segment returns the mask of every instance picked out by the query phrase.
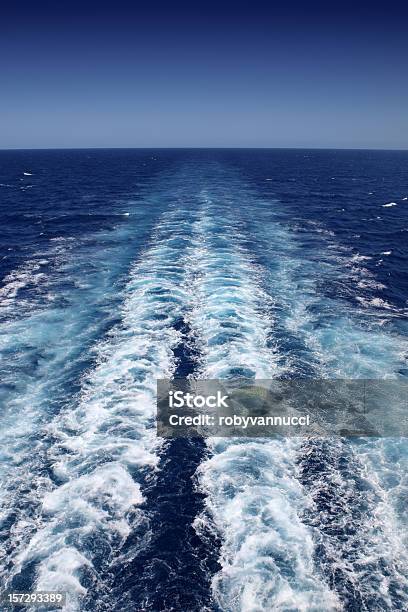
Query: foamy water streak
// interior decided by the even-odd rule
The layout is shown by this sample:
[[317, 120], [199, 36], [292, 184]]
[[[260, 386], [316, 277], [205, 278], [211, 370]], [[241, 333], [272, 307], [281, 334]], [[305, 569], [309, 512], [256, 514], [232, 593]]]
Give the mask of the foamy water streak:
[[[0, 530], [2, 541], [0, 574], [3, 578], [10, 567], [15, 553], [35, 528], [35, 516], [41, 498], [52, 486], [47, 467], [47, 440], [43, 428], [65, 401], [66, 390], [75, 383], [75, 378], [86, 360], [88, 346], [99, 333], [106, 321], [100, 320], [101, 309], [106, 302], [117, 271], [118, 263], [108, 269], [100, 261], [100, 253], [89, 247], [96, 236], [90, 235], [85, 240], [63, 239], [49, 242], [35, 258], [18, 268], [4, 279], [3, 288], [8, 296], [6, 301], [0, 300], [1, 415], [0, 420]], [[97, 235], [99, 243], [105, 245], [106, 255], [115, 255], [116, 241], [122, 234], [116, 231], [109, 235], [102, 232]], [[92, 261], [86, 283], [79, 288], [77, 280], [86, 264], [83, 251]], [[32, 269], [45, 271], [38, 274], [30, 274]], [[79, 291], [71, 292], [73, 286]]]
[[[0, 304], [0, 367], [1, 371], [0, 392], [0, 536], [2, 544], [0, 552], [0, 576], [4, 582], [10, 574], [15, 556], [35, 532], [43, 497], [55, 486], [49, 463], [48, 448], [54, 442], [45, 426], [64, 408], [73, 407], [72, 397], [79, 391], [81, 374], [91, 365], [94, 355], [90, 347], [117, 321], [115, 309], [119, 299], [118, 280], [132, 257], [132, 250], [127, 248], [129, 235], [138, 236], [143, 230], [143, 223], [132, 228], [130, 223], [127, 227], [119, 226], [108, 232], [101, 231], [77, 238], [61, 237], [49, 240], [36, 255], [6, 278], [3, 287], [9, 287], [11, 278], [19, 279], [23, 270], [23, 276], [10, 301]], [[44, 274], [27, 279], [26, 271], [34, 262], [44, 270]]]
[[[198, 474], [201, 489], [206, 493], [206, 515], [195, 520], [198, 532], [215, 527], [222, 536], [221, 561], [222, 569], [213, 579], [213, 596], [222, 610], [318, 610], [322, 601], [326, 602], [326, 610], [338, 609], [338, 601], [316, 570], [314, 563], [314, 547], [310, 529], [302, 521], [301, 516], [310, 503], [297, 478], [296, 458], [299, 444], [293, 441], [214, 440], [208, 442], [210, 457], [200, 467]], [[283, 374], [276, 351], [270, 340], [273, 333], [273, 301], [262, 288], [262, 269], [254, 264], [242, 243], [243, 235], [238, 220], [213, 202], [211, 196], [203, 194], [202, 214], [195, 227], [195, 290], [198, 300], [189, 322], [202, 343], [203, 361], [201, 375], [208, 378], [223, 377], [269, 378]]]
[[[407, 605], [407, 540], [400, 535], [406, 532], [407, 523], [403, 509], [407, 493], [406, 471], [408, 460], [408, 449], [405, 441], [368, 439], [354, 444], [335, 441], [305, 443], [299, 452], [300, 479], [312, 496], [313, 506], [305, 511], [306, 520], [314, 529], [315, 543], [319, 552], [316, 557], [322, 572], [341, 595], [345, 604], [363, 609], [390, 610]], [[360, 265], [366, 258], [353, 255], [336, 243], [332, 235], [325, 233], [319, 243], [306, 233], [295, 239], [281, 225], [275, 223], [274, 240], [270, 241], [272, 214], [268, 208], [260, 208], [253, 225], [263, 253], [268, 261], [268, 283], [278, 302], [284, 305], [282, 317], [284, 328], [297, 339], [296, 348], [312, 366], [314, 375], [323, 378], [395, 378], [407, 371], [408, 345], [405, 334], [405, 324], [398, 310], [378, 310], [376, 302], [369, 308], [369, 294], [363, 308], [351, 304], [349, 299], [340, 300], [324, 294], [320, 288], [338, 285], [349, 290], [353, 297], [361, 288], [361, 278], [370, 279], [370, 286], [365, 285], [366, 291], [379, 289], [375, 277]], [[305, 250], [304, 242], [312, 244], [309, 251]]]
[[[318, 514], [310, 520], [318, 529], [317, 541], [327, 558], [321, 552], [322, 572], [336, 576], [336, 587], [342, 594], [344, 601], [350, 601], [368, 610], [395, 610], [408, 606], [408, 542], [405, 536], [407, 529], [405, 506], [408, 490], [406, 475], [408, 466], [408, 448], [405, 440], [371, 438], [340, 446], [337, 440], [322, 445], [304, 444], [306, 463], [314, 458], [320, 467], [317, 474], [313, 468], [305, 467], [305, 460], [300, 460], [306, 470], [302, 481], [306, 482], [318, 509]], [[405, 339], [395, 334], [389, 334], [371, 317], [370, 326], [363, 320], [359, 322], [359, 313], [343, 312], [343, 316], [313, 334], [305, 334], [321, 363], [322, 376], [337, 377], [396, 378], [404, 365]]]
[[[190, 270], [191, 281], [194, 285], [196, 299], [191, 316], [195, 329], [200, 331], [199, 340], [207, 377], [234, 376], [263, 378], [266, 372], [279, 372], [273, 347], [267, 347], [272, 323], [273, 301], [258, 282], [261, 271], [251, 260], [242, 245], [243, 236], [242, 229], [236, 221], [224, 216], [220, 218], [221, 212], [204, 194], [205, 203], [201, 214], [194, 225], [193, 243]], [[245, 351], [245, 360], [241, 357]]]
[[[245, 446], [231, 441], [211, 443], [213, 455], [200, 469], [200, 482], [207, 492], [209, 511], [224, 538], [222, 553], [223, 571], [213, 580], [216, 597], [222, 609], [231, 610], [284, 608], [328, 610], [356, 604], [371, 609], [393, 609], [406, 603], [406, 544], [397, 534], [406, 528], [403, 512], [406, 484], [404, 480], [407, 456], [404, 442], [367, 440], [363, 443], [338, 447], [337, 442], [328, 442], [320, 456], [322, 476], [312, 478], [314, 453], [319, 455], [319, 446], [315, 444], [297, 446], [293, 441], [265, 443], [262, 454], [257, 441], [244, 457], [241, 449]], [[258, 241], [257, 247], [269, 264], [262, 277], [255, 267], [242, 284], [246, 289], [227, 314], [218, 306], [218, 295], [226, 295], [235, 278], [221, 241], [199, 236], [200, 256], [205, 262], [197, 267], [200, 301], [195, 316], [195, 324], [204, 340], [205, 367], [203, 373], [207, 377], [243, 375], [276, 376], [282, 362], [295, 375], [309, 370], [320, 377], [394, 377], [406, 367], [407, 342], [398, 332], [398, 325], [384, 325], [384, 314], [351, 307], [348, 301], [335, 301], [321, 293], [320, 287], [346, 274], [344, 282], [359, 282], [366, 272], [355, 269], [358, 263], [354, 257], [349, 268], [346, 254], [339, 247], [337, 255], [332, 234], [323, 234], [322, 251], [305, 258], [304, 244], [294, 239], [262, 201], [255, 216], [253, 208], [248, 206]], [[282, 360], [274, 344], [268, 368], [264, 368], [266, 344], [271, 345], [271, 335], [280, 326], [283, 336], [296, 338], [294, 353]], [[260, 519], [281, 507], [281, 516], [291, 517], [287, 532], [274, 550], [271, 542], [278, 542], [267, 521]], [[226, 224], [225, 243], [234, 253], [231, 259], [247, 276], [248, 268], [241, 266], [240, 231], [236, 223]], [[291, 574], [284, 551], [297, 549], [290, 543], [299, 526], [304, 549], [298, 556], [304, 563]], [[280, 480], [282, 474], [286, 475], [286, 492], [269, 504], [264, 482], [280, 483], [279, 492], [285, 490]], [[265, 318], [255, 316], [261, 311], [253, 305], [268, 303], [261, 287], [269, 287], [275, 301]], [[211, 235], [217, 235], [216, 220], [200, 221]], [[235, 347], [222, 328], [232, 326], [238, 340]], [[216, 270], [219, 276], [214, 286], [209, 274], [207, 293], [205, 270]], [[272, 313], [275, 318], [275, 330], [266, 331], [265, 323]], [[275, 559], [281, 560], [285, 580], [280, 582]], [[346, 522], [354, 522], [355, 539], [345, 529]], [[324, 586], [326, 581], [341, 595], [342, 602]], [[250, 323], [253, 334], [240, 333]], [[255, 543], [252, 549], [244, 547], [248, 539]], [[214, 219], [224, 213], [214, 207]], [[225, 280], [224, 291], [215, 288]], [[339, 518], [328, 521], [333, 512]], [[262, 551], [261, 542], [270, 543]], [[322, 506], [322, 499], [327, 500], [327, 507]], [[339, 469], [346, 462], [347, 470]], [[246, 315], [240, 319], [241, 309]]]
[[185, 274], [183, 255], [187, 211], [173, 210], [164, 214], [150, 246], [131, 271], [120, 314], [122, 324], [113, 329], [106, 341], [97, 346], [97, 365], [84, 379], [79, 401], [71, 405], [49, 425], [48, 433], [54, 441], [48, 452], [54, 481], [61, 483], [44, 496], [41, 515], [37, 520], [37, 532], [17, 558], [15, 573], [22, 571], [31, 563], [37, 565], [35, 587], [40, 590], [60, 589], [68, 592], [67, 610], [80, 610], [80, 599], [89, 587], [98, 587], [98, 568], [108, 561], [112, 551], [119, 547], [133, 527], [144, 520], [136, 508], [143, 499], [138, 481], [145, 471], [156, 467], [158, 445], [153, 420], [155, 409], [155, 379], [172, 375], [175, 366], [173, 351], [179, 340], [179, 333], [174, 327], [186, 301], [183, 285]]

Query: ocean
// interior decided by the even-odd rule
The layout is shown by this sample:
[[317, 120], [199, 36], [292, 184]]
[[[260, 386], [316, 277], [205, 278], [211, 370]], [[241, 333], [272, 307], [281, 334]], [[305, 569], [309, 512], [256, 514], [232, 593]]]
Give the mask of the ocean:
[[114, 150], [0, 151], [0, 483], [0, 588], [10, 591], [59, 590], [67, 593], [66, 611], [288, 612], [377, 611], [408, 609], [408, 441], [403, 438], [250, 439], [228, 438], [162, 440], [155, 435], [156, 380], [160, 378], [408, 378], [408, 151], [289, 150]]

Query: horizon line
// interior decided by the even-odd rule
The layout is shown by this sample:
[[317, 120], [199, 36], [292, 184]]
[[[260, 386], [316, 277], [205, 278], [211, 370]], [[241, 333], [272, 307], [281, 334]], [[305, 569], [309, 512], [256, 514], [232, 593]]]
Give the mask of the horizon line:
[[262, 146], [258, 147], [244, 146], [158, 146], [104, 146], [60, 147], [0, 147], [0, 151], [60, 151], [69, 150], [73, 151], [86, 150], [175, 150], [330, 150], [335, 151], [339, 150], [346, 151], [389, 151], [408, 152], [408, 148], [364, 147], [340, 147], [328, 146], [324, 147], [314, 146], [296, 146], [290, 147], [280, 146]]

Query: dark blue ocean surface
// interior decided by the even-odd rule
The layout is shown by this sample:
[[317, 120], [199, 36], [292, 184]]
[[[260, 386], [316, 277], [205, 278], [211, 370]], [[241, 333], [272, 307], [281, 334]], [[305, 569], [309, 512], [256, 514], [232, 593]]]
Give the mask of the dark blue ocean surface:
[[69, 150], [0, 152], [0, 423], [0, 586], [12, 590], [66, 590], [68, 611], [314, 611], [402, 610], [408, 607], [407, 500], [408, 443], [403, 439], [312, 440], [286, 439], [159, 440], [155, 433], [155, 379], [166, 377], [247, 377], [396, 378], [408, 375], [408, 152], [289, 150]]

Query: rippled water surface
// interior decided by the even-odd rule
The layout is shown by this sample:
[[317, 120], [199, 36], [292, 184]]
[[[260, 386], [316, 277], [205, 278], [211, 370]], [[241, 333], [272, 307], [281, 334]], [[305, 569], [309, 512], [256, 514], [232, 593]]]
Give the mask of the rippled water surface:
[[155, 436], [155, 379], [164, 377], [247, 378], [407, 378], [408, 250], [408, 153], [371, 151], [243, 150], [84, 150], [0, 152], [0, 483], [0, 586], [12, 590], [66, 590], [68, 611], [149, 611], [304, 612], [401, 610], [408, 608], [407, 502], [408, 498], [408, 445], [405, 439], [250, 440], [228, 439], [163, 441]]

